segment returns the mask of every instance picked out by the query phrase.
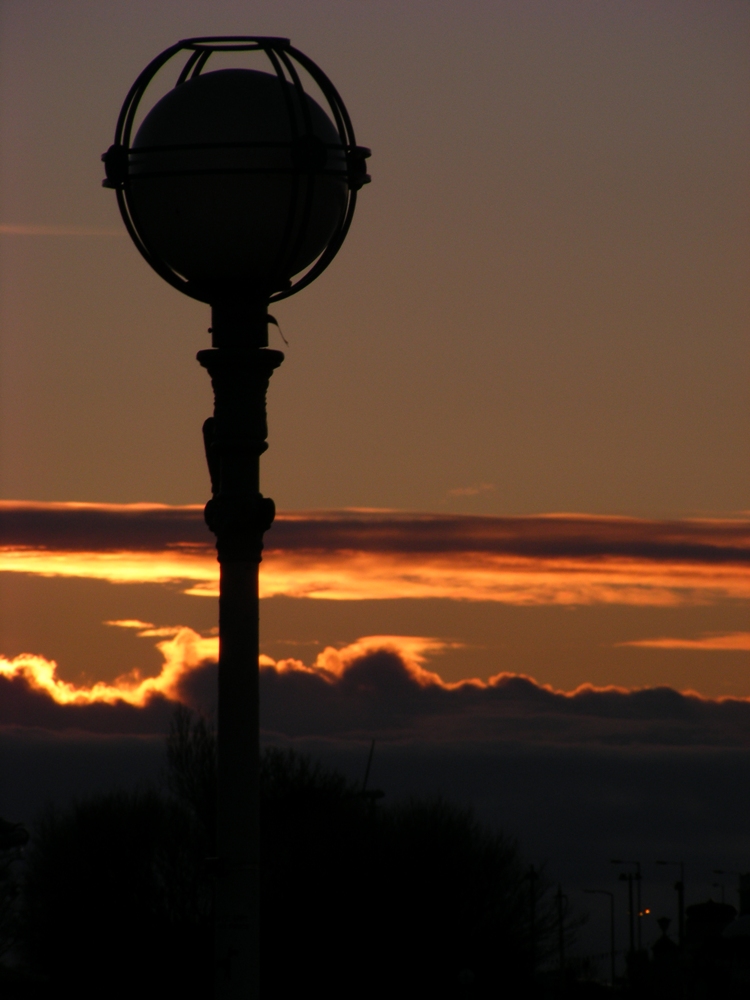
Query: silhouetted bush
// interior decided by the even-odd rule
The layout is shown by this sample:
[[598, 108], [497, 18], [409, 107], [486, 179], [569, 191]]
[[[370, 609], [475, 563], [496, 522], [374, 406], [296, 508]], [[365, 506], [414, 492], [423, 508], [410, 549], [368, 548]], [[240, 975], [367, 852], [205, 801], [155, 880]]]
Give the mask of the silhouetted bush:
[[18, 915], [18, 899], [20, 888], [20, 877], [21, 853], [19, 848], [0, 848], [0, 963], [12, 949], [15, 943]]
[[411, 802], [376, 809], [341, 777], [322, 770], [294, 753], [266, 752], [262, 773], [262, 973], [264, 998], [292, 997], [314, 982], [331, 997], [459, 995], [462, 983], [471, 984], [471, 995], [497, 994], [498, 982], [524, 983], [529, 973], [527, 886], [516, 846], [479, 825], [469, 812], [440, 800]]
[[167, 755], [167, 788], [174, 798], [184, 809], [195, 825], [194, 832], [201, 843], [195, 845], [198, 850], [204, 849], [203, 857], [211, 857], [215, 855], [217, 783], [217, 749], [215, 735], [202, 717], [196, 717], [187, 709], [180, 706], [174, 712], [166, 745]]
[[[470, 812], [439, 800], [377, 806], [341, 776], [296, 753], [271, 749], [263, 754], [261, 772], [262, 943], [262, 994], [265, 1000], [320, 994], [328, 998], [490, 996], [529, 995], [529, 885], [515, 844], [479, 825]], [[20, 938], [29, 969], [46, 977], [52, 991], [82, 997], [211, 997], [212, 959], [211, 883], [204, 862], [215, 842], [216, 743], [204, 722], [178, 712], [168, 742], [168, 790], [100, 795], [45, 815], [37, 826], [28, 855]], [[541, 939], [549, 922], [539, 904], [537, 932]]]
[[25, 957], [32, 970], [46, 977], [58, 993], [83, 997], [157, 996], [177, 989], [191, 993], [197, 980], [210, 992], [210, 898], [197, 867], [189, 815], [153, 791], [99, 795], [78, 803], [64, 811], [49, 811], [38, 824], [28, 858], [20, 936]]

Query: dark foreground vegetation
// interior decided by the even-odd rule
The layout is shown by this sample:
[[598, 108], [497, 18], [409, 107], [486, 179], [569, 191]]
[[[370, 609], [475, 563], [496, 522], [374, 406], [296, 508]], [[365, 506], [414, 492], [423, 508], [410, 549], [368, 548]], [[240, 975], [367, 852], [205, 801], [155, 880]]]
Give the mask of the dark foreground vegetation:
[[[382, 805], [340, 776], [295, 753], [271, 749], [263, 754], [261, 785], [262, 847], [262, 993], [265, 1000], [320, 994], [330, 998], [531, 996], [531, 892], [535, 892], [533, 946], [538, 961], [554, 928], [551, 897], [541, 879], [529, 880], [515, 844], [481, 826], [468, 811], [438, 800]], [[0, 990], [5, 997], [146, 998], [150, 997], [205, 998], [212, 996], [212, 886], [205, 859], [214, 855], [215, 744], [203, 721], [177, 714], [168, 745], [168, 779], [166, 789], [99, 795], [45, 815], [38, 824], [15, 877], [22, 891], [10, 904], [2, 932], [19, 972], [6, 974]], [[11, 864], [4, 884], [8, 901], [13, 895]]]
[[[734, 907], [710, 902], [688, 906], [684, 948], [664, 934], [651, 949], [627, 955], [627, 973], [614, 988], [586, 980], [590, 970], [570, 959], [575, 923], [540, 872], [523, 863], [515, 844], [479, 824], [468, 811], [439, 800], [415, 800], [390, 805], [298, 753], [270, 749], [263, 754], [261, 776], [262, 886], [262, 1000], [292, 1000], [318, 994], [330, 1000], [405, 1000], [467, 998], [500, 1000], [618, 996], [652, 1000], [728, 1000], [750, 996], [750, 929], [729, 937], [723, 932], [750, 920], [750, 885], [738, 924]], [[183, 711], [176, 714], [169, 739], [167, 780], [161, 788], [94, 796], [40, 817], [29, 843], [25, 829], [0, 820], [0, 1000], [45, 1000], [69, 995], [77, 1000], [209, 1000], [212, 996], [213, 939], [211, 859], [215, 854], [216, 749], [213, 735], [204, 722]]]

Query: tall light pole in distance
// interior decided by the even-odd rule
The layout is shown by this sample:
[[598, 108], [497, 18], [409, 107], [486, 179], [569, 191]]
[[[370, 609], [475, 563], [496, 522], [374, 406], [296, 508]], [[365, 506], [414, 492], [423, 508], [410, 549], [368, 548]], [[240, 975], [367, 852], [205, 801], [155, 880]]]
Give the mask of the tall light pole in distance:
[[619, 876], [622, 880], [628, 879], [629, 885], [629, 903], [631, 927], [631, 953], [633, 950], [632, 931], [633, 915], [632, 892], [632, 884], [634, 880], [636, 884], [636, 902], [637, 908], [636, 915], [637, 919], [635, 924], [636, 934], [636, 948], [640, 952], [642, 948], [642, 927], [641, 923], [643, 913], [642, 909], [641, 890], [642, 875], [641, 874], [641, 864], [638, 860], [633, 862], [620, 859], [611, 859], [612, 865], [632, 865], [636, 869], [634, 873], [624, 873]]
[[684, 945], [685, 921], [685, 868], [684, 861], [677, 861], [657, 860], [655, 863], [660, 866], [679, 866], [680, 872], [679, 880], [675, 883], [674, 887], [677, 892], [678, 898], [678, 943], [681, 950]]
[[635, 954], [634, 929], [633, 889], [633, 880], [634, 876], [632, 872], [622, 873], [619, 874], [619, 881], [627, 881], [628, 885], [628, 917], [629, 939], [629, 956], [631, 963]]
[[600, 889], [583, 889], [584, 892], [590, 894], [601, 894], [609, 897], [610, 905], [610, 973], [611, 985], [614, 989], [615, 981], [615, 963], [616, 959], [615, 940], [615, 895], [612, 891]]
[[[215, 536], [220, 567], [218, 702], [218, 804], [216, 876], [216, 995], [219, 1000], [257, 1000], [259, 993], [259, 831], [258, 572], [264, 533], [274, 520], [274, 503], [260, 493], [259, 457], [267, 449], [266, 394], [270, 376], [283, 360], [283, 353], [268, 349], [268, 306], [304, 288], [324, 270], [340, 248], [351, 222], [359, 188], [369, 180], [364, 163], [370, 151], [357, 145], [349, 116], [337, 90], [318, 66], [285, 39], [247, 36], [185, 39], [163, 52], [138, 76], [121, 109], [113, 144], [104, 155], [107, 188], [114, 188], [124, 223], [141, 254], [157, 273], [178, 290], [212, 306], [212, 347], [197, 354], [212, 379], [215, 412], [202, 428], [213, 493], [204, 515]], [[171, 89], [142, 117], [142, 100], [155, 76], [172, 72]], [[327, 108], [307, 92], [311, 87]]]

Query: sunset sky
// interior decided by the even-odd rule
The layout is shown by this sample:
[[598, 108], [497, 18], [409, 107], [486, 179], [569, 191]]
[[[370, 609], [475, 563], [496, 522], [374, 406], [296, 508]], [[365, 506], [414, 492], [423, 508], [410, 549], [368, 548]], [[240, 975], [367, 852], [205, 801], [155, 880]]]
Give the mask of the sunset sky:
[[[0, 674], [8, 691], [0, 726], [107, 733], [162, 733], [171, 698], [205, 708], [215, 646], [217, 567], [200, 510], [210, 491], [199, 430], [212, 405], [209, 380], [194, 358], [208, 344], [209, 308], [178, 294], [150, 270], [126, 236], [112, 192], [101, 188], [102, 164], [125, 92], [146, 62], [178, 38], [207, 34], [286, 35], [330, 74], [350, 110], [358, 141], [374, 149], [351, 232], [337, 259], [313, 286], [273, 309], [289, 345], [270, 333], [287, 358], [269, 387], [269, 450], [262, 460], [262, 483], [281, 513], [268, 536], [261, 581], [267, 731], [290, 738], [474, 739], [517, 738], [520, 745], [750, 746], [750, 703], [715, 699], [750, 699], [750, 412], [748, 328], [749, 8], [745, 0], [350, 0], [110, 0], [0, 0]], [[345, 699], [359, 672], [392, 715]]]

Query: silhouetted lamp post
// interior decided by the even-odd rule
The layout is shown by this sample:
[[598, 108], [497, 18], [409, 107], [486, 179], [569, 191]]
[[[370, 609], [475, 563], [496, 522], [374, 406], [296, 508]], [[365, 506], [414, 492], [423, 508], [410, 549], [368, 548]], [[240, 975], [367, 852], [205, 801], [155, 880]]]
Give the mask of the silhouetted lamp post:
[[608, 890], [584, 888], [583, 892], [591, 894], [599, 894], [609, 896], [610, 910], [610, 984], [614, 989], [616, 979], [615, 970], [616, 953], [615, 944], [615, 897], [614, 892]]
[[[633, 955], [636, 946], [639, 953], [642, 948], [642, 941], [641, 924], [643, 913], [641, 899], [641, 865], [639, 861], [628, 861], [620, 859], [610, 859], [612, 865], [634, 865], [636, 870], [634, 873], [623, 873], [618, 877], [624, 881], [628, 880], [629, 894], [630, 950]], [[633, 939], [633, 903], [632, 892], [633, 880], [636, 884], [637, 905], [635, 929], [636, 933], [636, 945]]]
[[[676, 861], [658, 860], [654, 863], [661, 866], [679, 866], [680, 872], [679, 880], [673, 884], [678, 896], [678, 942], [681, 950], [684, 946], [685, 922], [685, 865], [683, 861]], [[722, 870], [714, 870], [718, 874], [723, 874]]]
[[[364, 164], [370, 150], [357, 146], [348, 113], [333, 84], [313, 62], [284, 39], [260, 37], [217, 37], [186, 39], [164, 51], [138, 76], [121, 109], [113, 144], [105, 154], [106, 186], [114, 189], [127, 230], [146, 261], [177, 290], [212, 306], [212, 349], [199, 351], [198, 360], [210, 373], [215, 397], [214, 415], [203, 426], [213, 496], [205, 508], [207, 526], [215, 533], [220, 566], [218, 720], [218, 857], [215, 861], [217, 997], [247, 1000], [258, 996], [259, 906], [258, 572], [264, 533], [274, 520], [274, 503], [259, 490], [259, 457], [266, 449], [266, 393], [270, 376], [283, 360], [283, 353], [268, 349], [268, 305], [295, 293], [316, 278], [335, 256], [349, 229], [359, 188], [369, 180]], [[141, 119], [141, 101], [158, 73], [160, 81], [172, 69], [174, 57], [183, 57], [166, 93]], [[262, 59], [263, 70], [225, 63]], [[310, 85], [327, 108], [309, 94]]]

